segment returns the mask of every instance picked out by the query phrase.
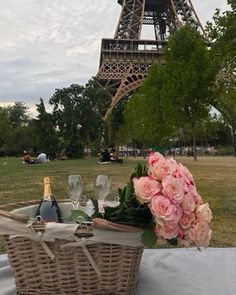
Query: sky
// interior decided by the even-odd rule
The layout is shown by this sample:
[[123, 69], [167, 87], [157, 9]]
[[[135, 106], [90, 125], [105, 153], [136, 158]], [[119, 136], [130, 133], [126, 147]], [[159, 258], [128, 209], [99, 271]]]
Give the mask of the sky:
[[[120, 13], [120, 7], [115, 0], [0, 0], [0, 9], [1, 13], [0, 22], [0, 106], [8, 105], [18, 101], [24, 101], [33, 116], [35, 112], [35, 104], [39, 102], [39, 97], [43, 98], [46, 105], [48, 100], [57, 88], [67, 87], [73, 83], [85, 84], [87, 80], [96, 74], [98, 70], [101, 39], [113, 37]], [[216, 8], [227, 9], [226, 0], [192, 0], [194, 6], [203, 25], [211, 20]]]

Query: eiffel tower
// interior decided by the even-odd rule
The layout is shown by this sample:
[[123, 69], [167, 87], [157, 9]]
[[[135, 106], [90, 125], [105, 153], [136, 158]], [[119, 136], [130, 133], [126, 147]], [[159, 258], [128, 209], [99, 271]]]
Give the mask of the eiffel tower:
[[[111, 113], [113, 109], [119, 102], [122, 99], [129, 96], [134, 90], [141, 86], [147, 76], [149, 66], [154, 63], [162, 63], [164, 51], [169, 36], [181, 26], [187, 24], [201, 31], [205, 35], [203, 27], [192, 4], [191, 0], [117, 0], [122, 7], [120, 16], [113, 40], [111, 39], [102, 39], [100, 62], [99, 70], [96, 77], [99, 84], [108, 92], [111, 97], [111, 103], [106, 113], [104, 118]], [[144, 40], [140, 38], [143, 25], [153, 26], [154, 34], [153, 40]]]

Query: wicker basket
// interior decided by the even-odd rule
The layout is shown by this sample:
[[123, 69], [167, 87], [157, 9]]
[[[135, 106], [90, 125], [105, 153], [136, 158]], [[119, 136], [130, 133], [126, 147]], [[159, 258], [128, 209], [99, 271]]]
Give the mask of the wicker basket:
[[[130, 295], [134, 294], [136, 285], [136, 278], [143, 250], [143, 247], [133, 247], [114, 244], [102, 243], [91, 244], [86, 246], [101, 273], [100, 278], [90, 263], [81, 247], [71, 247], [63, 249], [60, 247], [69, 241], [61, 240], [46, 243], [55, 256], [54, 261], [49, 257], [39, 242], [24, 237], [9, 238], [9, 236], [4, 236], [5, 244], [10, 263], [15, 276], [15, 281], [18, 295], [63, 295], [68, 294], [93, 295], [97, 294], [104, 295]], [[77, 230], [76, 235], [81, 238], [91, 236], [91, 232], [83, 232]], [[102, 227], [109, 227], [115, 230], [116, 224], [102, 222]], [[37, 224], [33, 226], [36, 231], [44, 231], [44, 226]], [[118, 230], [128, 231], [132, 228], [118, 227]], [[15, 218], [10, 213], [9, 217]]]

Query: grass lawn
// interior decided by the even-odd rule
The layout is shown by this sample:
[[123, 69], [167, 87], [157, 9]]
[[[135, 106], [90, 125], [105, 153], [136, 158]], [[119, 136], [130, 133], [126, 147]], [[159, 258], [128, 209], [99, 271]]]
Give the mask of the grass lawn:
[[[106, 174], [112, 177], [113, 187], [112, 197], [116, 195], [117, 188], [125, 185], [137, 162], [144, 162], [143, 159], [125, 159], [124, 164], [98, 165], [96, 158], [92, 158], [77, 160], [55, 161], [46, 164], [28, 165], [22, 164], [21, 158], [0, 158], [0, 205], [15, 202], [36, 199], [40, 200], [42, 193], [42, 183], [43, 177], [47, 176], [51, 177], [53, 184], [53, 190], [57, 199], [64, 198], [68, 198], [66, 187], [66, 175], [71, 174], [81, 174], [85, 183], [85, 195], [93, 195], [93, 184], [95, 177], [99, 174]], [[202, 196], [205, 201], [209, 202], [213, 212], [213, 219], [211, 225], [213, 232], [211, 246], [218, 247], [236, 247], [236, 158], [230, 157], [199, 157], [198, 161], [194, 163], [193, 159], [181, 157], [176, 159], [188, 167], [194, 176], [198, 191]]]

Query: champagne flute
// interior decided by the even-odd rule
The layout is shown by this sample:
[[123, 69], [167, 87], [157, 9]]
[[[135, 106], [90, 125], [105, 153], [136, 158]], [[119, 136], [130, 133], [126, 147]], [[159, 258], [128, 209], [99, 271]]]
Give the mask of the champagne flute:
[[111, 190], [111, 178], [110, 178], [106, 175], [98, 175], [95, 181], [94, 186], [95, 191], [95, 195], [98, 200], [99, 206], [99, 212], [103, 214], [105, 213], [105, 211], [104, 209], [106, 205], [104, 201], [106, 197], [110, 194]]
[[111, 178], [110, 178], [106, 175], [98, 175], [95, 181], [94, 186], [95, 191], [95, 195], [100, 201], [104, 201], [106, 197], [110, 194], [111, 190]]
[[80, 204], [79, 203], [84, 189], [83, 188], [83, 183], [82, 179], [80, 175], [68, 175], [67, 180], [67, 184], [70, 198], [72, 202], [73, 208], [73, 210], [78, 210]]

